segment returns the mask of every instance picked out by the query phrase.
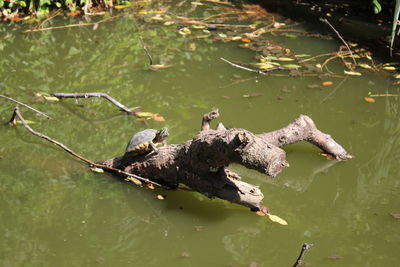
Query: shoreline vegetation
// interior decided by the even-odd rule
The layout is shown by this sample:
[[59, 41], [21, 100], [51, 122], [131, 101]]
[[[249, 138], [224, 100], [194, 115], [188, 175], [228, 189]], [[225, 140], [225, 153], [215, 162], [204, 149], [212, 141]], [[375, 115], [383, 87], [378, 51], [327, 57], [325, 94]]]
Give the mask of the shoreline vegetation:
[[133, 1], [133, 2], [121, 0], [77, 0], [79, 1], [71, 0], [0, 0], [0, 21], [8, 21], [15, 22], [29, 20], [46, 19], [54, 17], [55, 14], [59, 15], [63, 12], [69, 16], [73, 16], [81, 14], [88, 15], [104, 15], [108, 9], [122, 9], [148, 1]]

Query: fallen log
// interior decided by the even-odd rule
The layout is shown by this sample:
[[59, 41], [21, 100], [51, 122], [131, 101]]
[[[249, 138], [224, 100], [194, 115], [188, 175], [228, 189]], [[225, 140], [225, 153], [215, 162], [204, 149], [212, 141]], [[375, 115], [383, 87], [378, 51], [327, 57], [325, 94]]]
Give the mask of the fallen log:
[[210, 122], [219, 116], [217, 109], [203, 116], [200, 132], [192, 139], [180, 144], [174, 144], [161, 147], [157, 153], [151, 153], [130, 158], [121, 156], [103, 161], [101, 164], [143, 177], [147, 177], [151, 180], [171, 188], [177, 188], [180, 183], [211, 198], [216, 197], [251, 208], [253, 210], [261, 210], [263, 195], [257, 186], [243, 182], [239, 175], [227, 169], [230, 163], [237, 163], [274, 177], [290, 164], [286, 160], [286, 153], [280, 147], [302, 141], [307, 141], [319, 147], [326, 153], [331, 155], [338, 160], [346, 160], [353, 157], [329, 135], [318, 130], [314, 122], [308, 116], [302, 115], [287, 126], [274, 132], [255, 134], [244, 129], [236, 128], [226, 129], [220, 122], [215, 130], [211, 129]]

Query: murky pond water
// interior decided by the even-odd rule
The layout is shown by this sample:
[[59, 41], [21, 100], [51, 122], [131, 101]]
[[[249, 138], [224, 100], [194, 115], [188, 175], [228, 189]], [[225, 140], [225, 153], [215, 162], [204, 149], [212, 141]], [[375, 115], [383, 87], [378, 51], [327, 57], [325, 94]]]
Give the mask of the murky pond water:
[[[105, 174], [96, 174], [55, 146], [29, 134], [24, 128], [5, 125], [12, 113], [13, 104], [0, 99], [0, 116], [3, 124], [0, 128], [0, 265], [5, 266], [247, 266], [253, 261], [260, 266], [292, 266], [298, 255], [302, 242], [314, 243], [314, 247], [306, 254], [305, 261], [315, 266], [396, 266], [399, 261], [399, 222], [389, 213], [400, 213], [400, 181], [399, 177], [400, 127], [398, 98], [376, 98], [376, 103], [368, 103], [363, 100], [369, 93], [400, 93], [388, 73], [363, 71], [361, 77], [343, 77], [343, 65], [333, 62], [328, 67], [342, 76], [329, 79], [334, 85], [309, 88], [310, 84], [322, 84], [318, 77], [265, 76], [235, 68], [219, 59], [223, 57], [236, 62], [255, 62], [255, 52], [239, 47], [237, 42], [213, 42], [208, 38], [192, 38], [178, 34], [176, 24], [168, 27], [160, 23], [139, 24], [143, 21], [128, 14], [112, 21], [94, 26], [24, 33], [25, 26], [0, 25], [0, 92], [45, 111], [53, 120], [43, 119], [22, 108], [23, 115], [36, 123], [31, 126], [93, 160], [102, 160], [122, 154], [127, 142], [133, 133], [142, 129], [168, 127], [170, 131], [169, 143], [180, 143], [193, 137], [199, 131], [201, 116], [215, 107], [219, 108], [222, 120], [226, 126], [245, 128], [256, 133], [269, 131], [285, 126], [300, 114], [310, 115], [322, 131], [329, 133], [356, 158], [346, 162], [330, 161], [321, 156], [319, 150], [309, 144], [296, 144], [285, 148], [291, 166], [274, 179], [236, 165], [230, 166], [248, 182], [259, 185], [265, 196], [264, 203], [289, 222], [289, 226], [281, 226], [242, 207], [215, 199], [211, 200], [197, 193], [180, 190], [172, 192], [148, 190], [125, 184]], [[165, 122], [150, 120], [144, 122], [122, 113], [102, 99], [70, 100], [55, 102], [37, 101], [34, 93], [69, 92], [95, 92], [106, 92], [129, 107], [141, 106], [143, 110], [163, 115]], [[297, 54], [304, 53], [314, 55], [336, 51], [339, 45], [333, 41], [302, 37], [294, 39], [270, 36]], [[154, 71], [148, 70], [148, 60], [138, 39], [138, 23], [143, 38], [157, 63], [166, 62], [173, 67]], [[79, 22], [70, 18], [55, 18], [50, 26], [58, 26]], [[156, 198], [159, 193], [168, 195], [163, 201]], [[259, 92], [258, 97], [242, 97]]]

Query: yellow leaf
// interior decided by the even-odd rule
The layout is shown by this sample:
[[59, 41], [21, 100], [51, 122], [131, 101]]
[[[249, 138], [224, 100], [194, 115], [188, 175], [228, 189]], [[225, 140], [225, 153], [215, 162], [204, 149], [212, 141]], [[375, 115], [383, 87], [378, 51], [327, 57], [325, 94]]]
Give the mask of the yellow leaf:
[[141, 181], [133, 177], [129, 177], [125, 178], [125, 181], [129, 181], [135, 183], [136, 185], [140, 185], [143, 183]]
[[352, 71], [348, 71], [344, 70], [344, 73], [348, 75], [355, 76], [361, 76], [362, 74], [358, 72]]
[[370, 65], [366, 64], [359, 64], [359, 66], [365, 69], [372, 69], [372, 67]]
[[230, 39], [234, 41], [240, 40], [243, 38], [240, 36], [235, 36]]
[[138, 117], [142, 118], [147, 117], [152, 117], [153, 115], [153, 113], [149, 112], [135, 112], [134, 114]]
[[191, 30], [189, 28], [185, 27], [183, 28], [182, 28], [178, 31], [179, 33], [180, 34], [184, 36], [190, 34], [191, 34]]
[[393, 76], [395, 79], [400, 79], [400, 74], [397, 74]]
[[119, 5], [114, 6], [115, 9], [123, 9], [127, 7], [128, 6]]
[[138, 14], [143, 15], [147, 14], [147, 10], [140, 10], [138, 13]]
[[189, 46], [189, 50], [193, 51], [197, 50], [195, 49], [197, 48], [195, 43], [190, 43]]
[[288, 223], [283, 219], [275, 215], [269, 214], [269, 213], [267, 214], [268, 216], [271, 221], [276, 222], [282, 225], [288, 225]]
[[148, 185], [147, 183], [147, 186], [149, 189], [154, 190], [155, 189], [153, 184], [149, 183]]
[[104, 170], [102, 168], [94, 167], [93, 168], [89, 168], [94, 172], [99, 173], [104, 173]]
[[204, 29], [207, 27], [204, 25], [198, 25], [194, 24], [196, 25], [192, 25], [192, 28], [197, 29]]
[[276, 59], [279, 61], [293, 61], [294, 59], [286, 57], [280, 57]]
[[163, 24], [166, 26], [169, 26], [175, 24], [175, 22], [173, 21], [167, 21]]
[[153, 64], [152, 66], [151, 64], [149, 68], [152, 70], [156, 70], [168, 68], [173, 66], [171, 65], [157, 64]]
[[387, 66], [383, 67], [383, 69], [392, 71], [395, 70], [396, 70], [396, 68], [392, 66]]
[[374, 98], [370, 97], [364, 97], [364, 100], [369, 103], [375, 103], [376, 102]]
[[205, 5], [203, 3], [199, 2], [191, 2], [192, 5]]
[[43, 96], [47, 101], [52, 102], [58, 102], [59, 100], [59, 98], [51, 96]]
[[260, 69], [264, 70], [273, 68], [276, 67], [272, 64], [268, 63], [256, 63], [256, 64], [259, 68]]
[[153, 20], [159, 21], [164, 19], [158, 14], [150, 18]]

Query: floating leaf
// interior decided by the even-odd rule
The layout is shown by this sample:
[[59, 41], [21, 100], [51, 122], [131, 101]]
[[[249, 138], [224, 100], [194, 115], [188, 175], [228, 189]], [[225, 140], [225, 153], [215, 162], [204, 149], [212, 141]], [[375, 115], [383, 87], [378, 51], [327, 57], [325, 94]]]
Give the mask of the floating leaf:
[[276, 222], [282, 225], [288, 225], [288, 223], [283, 219], [275, 215], [269, 214], [269, 213], [267, 214], [268, 216], [271, 221]]
[[359, 66], [365, 69], [372, 69], [372, 66], [371, 66], [367, 64], [360, 64], [357, 66]]
[[164, 122], [165, 121], [164, 117], [160, 115], [157, 113], [155, 114], [154, 114], [151, 116], [153, 120], [154, 119], [156, 121]]
[[134, 115], [141, 118], [152, 117], [153, 115], [154, 114], [150, 112], [146, 112], [140, 111], [138, 112], [134, 112]]
[[326, 81], [321, 84], [324, 86], [329, 86], [333, 85], [333, 82], [331, 81]]
[[301, 67], [301, 66], [294, 64], [289, 64], [282, 66], [289, 69], [297, 69]]
[[147, 10], [140, 10], [138, 13], [138, 14], [143, 15], [147, 14], [148, 13]]
[[396, 79], [400, 79], [400, 74], [395, 74], [393, 77]]
[[400, 219], [400, 214], [391, 213], [391, 216], [396, 219]]
[[175, 22], [173, 21], [167, 21], [163, 24], [166, 26], [169, 26], [175, 24]]
[[121, 5], [117, 5], [113, 7], [116, 9], [123, 9], [127, 7], [128, 6]]
[[191, 34], [191, 30], [189, 28], [185, 27], [181, 28], [178, 32], [180, 32], [178, 33], [184, 36], [190, 34]]
[[52, 96], [44, 96], [46, 95], [42, 96], [49, 102], [58, 102], [59, 100], [59, 98]]
[[150, 18], [153, 20], [159, 21], [164, 20], [162, 16], [159, 14], [156, 15]]
[[310, 57], [310, 55], [308, 54], [299, 54], [294, 56], [297, 58], [301, 58]]
[[386, 66], [384, 67], [383, 68], [383, 69], [393, 71], [397, 69], [393, 66]]
[[251, 40], [247, 38], [242, 38], [241, 41], [245, 43], [247, 43], [251, 42]]
[[316, 84], [311, 84], [306, 86], [309, 88], [311, 88], [311, 89], [320, 87], [320, 85]]
[[227, 35], [223, 33], [219, 33], [218, 36], [222, 38], [226, 38], [227, 36]]
[[257, 65], [259, 69], [265, 70], [268, 69], [274, 68], [276, 67], [272, 64], [268, 63], [256, 63], [256, 65]]
[[374, 98], [370, 97], [364, 97], [364, 100], [369, 103], [375, 103], [376, 102]]
[[172, 65], [156, 64], [152, 64], [154, 65], [150, 65], [149, 68], [152, 70], [156, 70], [168, 68], [172, 67]]
[[98, 173], [104, 173], [104, 170], [102, 168], [94, 167], [89, 169], [92, 171]]
[[207, 27], [204, 25], [200, 25], [196, 24], [191, 26], [193, 27], [191, 28], [198, 29], [204, 29]]
[[235, 36], [230, 39], [234, 41], [240, 40], [243, 38], [240, 36]]
[[344, 73], [348, 75], [355, 76], [361, 76], [362, 74], [358, 72], [352, 71], [348, 71], [344, 70]]
[[142, 182], [138, 179], [130, 176], [130, 177], [125, 178], [125, 181], [129, 181], [135, 183], [137, 185], [142, 185]]
[[280, 61], [294, 61], [294, 59], [293, 58], [283, 57], [278, 57], [277, 60]]
[[157, 198], [160, 200], [164, 200], [164, 197], [161, 195], [157, 195]]
[[203, 3], [199, 2], [191, 2], [192, 5], [200, 5], [198, 6], [203, 5], [205, 5]]
[[189, 46], [189, 50], [194, 51], [198, 48], [197, 47], [195, 43], [190, 43]]
[[153, 184], [149, 183], [148, 185], [147, 183], [147, 188], [152, 189], [150, 190], [154, 190], [155, 189]]

